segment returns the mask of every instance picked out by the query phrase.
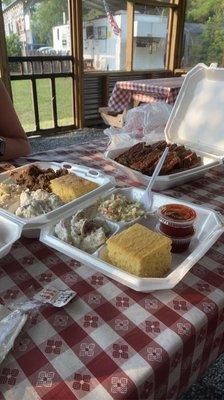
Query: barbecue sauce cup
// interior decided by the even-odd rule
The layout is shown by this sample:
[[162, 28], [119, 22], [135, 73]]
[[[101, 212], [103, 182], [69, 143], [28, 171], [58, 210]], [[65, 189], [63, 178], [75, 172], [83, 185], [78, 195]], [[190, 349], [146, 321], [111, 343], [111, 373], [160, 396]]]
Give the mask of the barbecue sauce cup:
[[191, 240], [195, 233], [195, 229], [194, 224], [196, 220], [197, 216], [196, 212], [191, 208], [187, 206], [179, 204], [169, 204], [160, 207], [157, 211], [159, 221], [158, 230], [161, 234], [164, 234], [172, 239], [172, 252], [176, 253], [183, 252], [187, 250], [190, 244]]

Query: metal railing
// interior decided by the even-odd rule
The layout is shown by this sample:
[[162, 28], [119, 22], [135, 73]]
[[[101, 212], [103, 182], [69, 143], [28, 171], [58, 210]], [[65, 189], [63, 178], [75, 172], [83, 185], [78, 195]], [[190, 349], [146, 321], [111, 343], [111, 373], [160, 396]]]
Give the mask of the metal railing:
[[[31, 83], [31, 94], [33, 102], [33, 107], [35, 123], [35, 131], [41, 131], [40, 122], [40, 116], [38, 100], [37, 85], [37, 80], [49, 78], [50, 79], [51, 89], [51, 104], [53, 120], [53, 128], [46, 129], [49, 131], [57, 131], [61, 128], [62, 129], [75, 128], [75, 122], [72, 125], [60, 127], [58, 117], [57, 102], [56, 79], [59, 78], [70, 78], [75, 79], [73, 57], [68, 55], [63, 56], [59, 55], [44, 56], [38, 56], [17, 56], [9, 57], [10, 77], [11, 81], [16, 81], [29, 80]], [[75, 121], [74, 108], [73, 106], [73, 121]]]
[[[40, 132], [48, 134], [58, 131], [63, 131], [76, 128], [75, 122], [76, 118], [76, 105], [74, 95], [74, 90], [72, 91], [73, 95], [72, 120], [73, 124], [69, 125], [60, 126], [58, 116], [56, 81], [59, 78], [72, 78], [73, 89], [76, 78], [74, 71], [74, 57], [67, 55], [63, 56], [59, 55], [52, 55], [48, 56], [44, 55], [9, 57], [10, 73], [10, 77], [12, 81], [30, 80], [31, 84], [31, 89], [33, 105], [35, 128], [35, 132]], [[150, 71], [134, 71], [130, 72], [124, 71], [108, 71], [104, 72], [96, 71], [84, 71], [84, 86], [83, 84], [84, 97], [83, 105], [84, 109], [84, 122], [85, 126], [93, 126], [103, 122], [98, 111], [99, 107], [103, 107], [107, 106], [108, 99], [117, 80], [146, 79], [172, 76], [171, 71], [160, 70]], [[51, 83], [51, 103], [53, 126], [54, 127], [42, 130], [40, 120], [40, 105], [38, 102], [37, 80], [49, 78]]]

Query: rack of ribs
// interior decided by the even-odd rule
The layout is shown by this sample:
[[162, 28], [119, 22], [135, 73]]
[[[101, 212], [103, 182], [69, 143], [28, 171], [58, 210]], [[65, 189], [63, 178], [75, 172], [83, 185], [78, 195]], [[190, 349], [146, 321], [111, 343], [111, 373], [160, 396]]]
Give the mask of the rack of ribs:
[[159, 175], [165, 175], [176, 172], [186, 169], [194, 167], [200, 164], [201, 159], [196, 153], [189, 149], [186, 149], [184, 145], [171, 144], [167, 144], [168, 143], [164, 140], [148, 145], [145, 142], [137, 144], [114, 159], [121, 164], [143, 173], [150, 176], [153, 172], [157, 163], [167, 145], [169, 148], [169, 152]]
[[161, 141], [155, 143], [151, 145], [151, 151], [157, 150], [161, 150], [164, 151], [167, 145], [167, 144], [165, 140], [161, 140]]
[[144, 160], [135, 162], [129, 166], [132, 168], [143, 173], [148, 173], [146, 172], [151, 171], [151, 169], [161, 156], [163, 152], [160, 150], [155, 150], [153, 151], [147, 155], [147, 156]]
[[115, 161], [124, 165], [128, 166], [135, 160], [139, 160], [140, 158], [145, 156], [145, 154], [149, 153], [151, 150], [151, 146], [146, 144], [145, 142], [141, 142], [143, 143], [138, 143], [130, 148], [130, 149], [126, 151], [117, 157], [116, 156]]
[[179, 156], [177, 155], [176, 151], [175, 151], [168, 153], [168, 154], [166, 158], [162, 168], [161, 167], [160, 175], [165, 175], [172, 171], [173, 169], [177, 169], [180, 165], [181, 160]]
[[183, 158], [181, 159], [181, 163], [180, 167], [183, 168], [191, 168], [199, 164], [201, 159], [197, 155], [196, 153], [191, 151], [192, 150], [187, 150]]

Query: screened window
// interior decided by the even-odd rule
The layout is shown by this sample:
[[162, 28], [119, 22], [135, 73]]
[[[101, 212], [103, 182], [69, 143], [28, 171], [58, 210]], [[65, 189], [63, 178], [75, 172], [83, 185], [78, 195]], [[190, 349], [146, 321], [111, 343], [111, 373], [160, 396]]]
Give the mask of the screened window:
[[134, 15], [133, 45], [133, 70], [165, 69], [166, 49], [167, 38], [168, 32], [169, 12], [169, 8], [142, 6], [136, 5]]
[[82, 3], [83, 7], [82, 11], [83, 17], [83, 50], [84, 66], [85, 70], [100, 71], [120, 71], [125, 70], [126, 42], [127, 26], [127, 0], [108, 0], [104, 1], [90, 0], [83, 0]]

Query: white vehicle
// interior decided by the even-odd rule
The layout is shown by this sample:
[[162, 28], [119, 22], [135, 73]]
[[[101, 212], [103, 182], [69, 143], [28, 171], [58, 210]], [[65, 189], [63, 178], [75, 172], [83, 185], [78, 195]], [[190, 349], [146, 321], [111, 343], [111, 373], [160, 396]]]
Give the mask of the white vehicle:
[[38, 48], [36, 52], [39, 54], [52, 55], [56, 54], [56, 51], [51, 47], [47, 47], [47, 46], [45, 47], [40, 47], [39, 50]]

